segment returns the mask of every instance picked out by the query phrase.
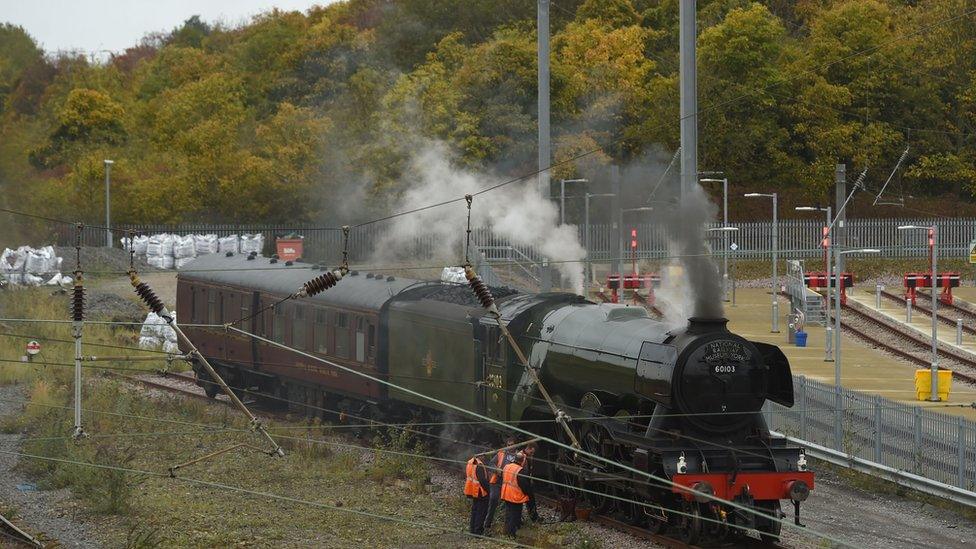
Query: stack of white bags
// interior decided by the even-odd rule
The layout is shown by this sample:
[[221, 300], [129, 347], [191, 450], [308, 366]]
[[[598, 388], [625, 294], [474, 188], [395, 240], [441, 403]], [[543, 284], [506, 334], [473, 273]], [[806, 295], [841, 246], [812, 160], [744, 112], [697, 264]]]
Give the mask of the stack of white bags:
[[[156, 350], [161, 349], [168, 353], [178, 353], [179, 351], [176, 332], [165, 320], [153, 312], [149, 312], [143, 324], [140, 332], [139, 347], [143, 349], [151, 349]], [[176, 316], [175, 312], [171, 312], [174, 322], [176, 321]]]
[[0, 277], [13, 285], [37, 286], [44, 285], [58, 286], [71, 284], [72, 278], [61, 275], [62, 259], [56, 255], [53, 246], [46, 246], [36, 249], [29, 246], [21, 246], [14, 250], [7, 248], [0, 257]]
[[264, 234], [233, 235], [219, 238], [216, 234], [182, 236], [163, 233], [150, 236], [138, 236], [131, 239], [127, 237], [121, 239], [123, 249], [129, 250], [131, 246], [136, 255], [145, 257], [148, 264], [161, 269], [183, 268], [195, 258], [201, 255], [232, 252], [233, 254], [256, 252], [260, 255], [264, 246]]

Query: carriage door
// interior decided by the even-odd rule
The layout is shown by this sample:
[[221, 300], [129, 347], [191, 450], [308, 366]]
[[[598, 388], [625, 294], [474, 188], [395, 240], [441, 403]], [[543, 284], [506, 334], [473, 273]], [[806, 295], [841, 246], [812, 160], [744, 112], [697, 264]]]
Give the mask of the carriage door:
[[[253, 334], [263, 336], [264, 332], [264, 314], [257, 314], [247, 320], [242, 328]], [[253, 292], [248, 296], [246, 295], [242, 296], [242, 303], [249, 307], [248, 311], [242, 311], [244, 317], [257, 313], [260, 309], [261, 305], [260, 296], [260, 292]], [[260, 363], [259, 351], [260, 347], [259, 342], [254, 337], [250, 337], [250, 354], [252, 363], [252, 367], [256, 368]]]
[[485, 359], [484, 361], [486, 416], [503, 421], [508, 419], [508, 393], [506, 369], [507, 345], [502, 340], [503, 336], [497, 326], [486, 325], [485, 329], [486, 339], [483, 346]]

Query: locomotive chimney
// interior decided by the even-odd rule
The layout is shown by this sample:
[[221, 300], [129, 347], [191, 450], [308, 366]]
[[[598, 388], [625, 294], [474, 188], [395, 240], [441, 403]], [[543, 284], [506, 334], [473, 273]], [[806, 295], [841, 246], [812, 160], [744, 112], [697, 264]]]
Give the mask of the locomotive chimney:
[[721, 331], [728, 332], [727, 325], [728, 319], [720, 317], [713, 318], [697, 317], [693, 317], [689, 319], [689, 324], [686, 333], [693, 334], [703, 334], [713, 332]]

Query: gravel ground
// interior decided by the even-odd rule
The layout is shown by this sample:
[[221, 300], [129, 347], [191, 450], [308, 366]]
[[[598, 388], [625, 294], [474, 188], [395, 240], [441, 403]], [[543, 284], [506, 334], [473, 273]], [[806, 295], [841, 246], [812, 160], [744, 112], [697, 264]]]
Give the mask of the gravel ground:
[[[48, 491], [21, 489], [26, 486], [34, 486], [34, 482], [15, 469], [20, 458], [7, 454], [0, 454], [0, 501], [5, 507], [16, 509], [16, 523], [27, 532], [45, 541], [60, 547], [95, 548], [103, 546], [97, 535], [97, 526], [85, 520], [76, 504], [70, 500], [70, 491], [66, 489]], [[23, 386], [18, 385], [0, 386], [0, 417], [15, 415], [20, 412], [20, 403], [15, 401], [24, 398]], [[21, 434], [0, 433], [0, 450], [18, 451]]]
[[[855, 547], [873, 549], [931, 547], [935, 548], [972, 547], [976, 544], [976, 523], [955, 513], [907, 498], [879, 494], [846, 485], [840, 477], [832, 472], [818, 471], [815, 488], [810, 498], [802, 507], [802, 522], [810, 531], [830, 535]], [[825, 546], [809, 536], [801, 536], [793, 529], [784, 528], [783, 545], [794, 547]], [[792, 505], [786, 505], [783, 510], [792, 519]]]
[[[107, 271], [114, 273], [123, 273], [129, 270], [129, 252], [118, 248], [94, 247], [81, 247], [81, 254], [82, 270], [87, 273], [101, 274]], [[76, 263], [76, 249], [72, 247], [55, 247], [56, 254], [63, 258], [62, 271], [67, 274], [74, 270]], [[155, 267], [151, 267], [145, 262], [145, 258], [136, 257], [134, 266], [141, 272], [159, 271]]]

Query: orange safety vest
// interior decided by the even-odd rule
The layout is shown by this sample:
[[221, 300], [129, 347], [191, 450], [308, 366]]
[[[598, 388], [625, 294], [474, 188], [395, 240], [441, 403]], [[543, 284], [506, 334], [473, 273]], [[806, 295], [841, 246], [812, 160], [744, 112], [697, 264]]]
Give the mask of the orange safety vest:
[[512, 503], [519, 504], [526, 503], [529, 499], [527, 495], [519, 488], [517, 481], [517, 477], [522, 468], [521, 464], [515, 463], [511, 463], [506, 465], [503, 471], [503, 482], [500, 496], [501, 500]]
[[490, 475], [489, 484], [496, 484], [499, 482], [500, 478], [498, 471], [503, 469], [504, 458], [505, 456], [505, 451], [499, 450], [496, 456], [496, 471], [493, 471], [491, 477]]
[[464, 487], [464, 495], [473, 498], [481, 498], [487, 496], [488, 494], [479, 481], [477, 477], [477, 467], [484, 467], [483, 463], [478, 457], [473, 457], [467, 462], [466, 469], [466, 479]]

